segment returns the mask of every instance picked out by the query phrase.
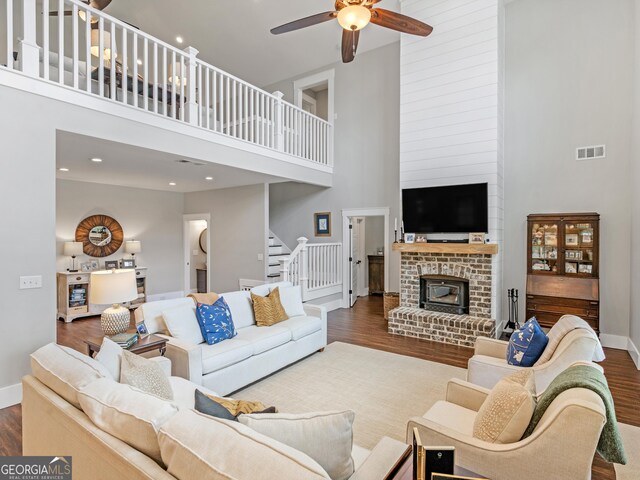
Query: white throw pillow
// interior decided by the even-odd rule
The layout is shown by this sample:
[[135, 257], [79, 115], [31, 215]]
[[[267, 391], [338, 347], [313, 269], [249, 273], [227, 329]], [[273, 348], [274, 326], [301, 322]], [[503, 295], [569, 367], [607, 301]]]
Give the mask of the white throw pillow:
[[302, 300], [301, 287], [299, 286], [290, 286], [288, 287], [279, 287], [280, 299], [282, 305], [286, 313], [289, 318], [306, 315], [304, 309]]
[[95, 356], [95, 360], [102, 364], [106, 368], [107, 368], [111, 374], [111, 378], [119, 383], [121, 366], [121, 359], [123, 350], [121, 346], [106, 337], [104, 337], [99, 353]]
[[162, 458], [167, 467], [167, 472], [179, 479], [232, 479], [270, 480], [275, 479], [317, 480], [329, 478], [320, 465], [303, 453], [257, 432], [237, 422], [219, 419], [190, 410], [182, 410], [162, 426], [158, 434]]
[[249, 291], [238, 291], [221, 294], [219, 295], [223, 297], [231, 312], [234, 325], [237, 329], [255, 325], [255, 320], [253, 308]]
[[158, 462], [162, 461], [157, 433], [161, 426], [178, 412], [178, 408], [170, 402], [144, 392], [132, 386], [115, 382], [109, 379], [102, 379], [93, 382], [81, 390], [78, 394], [79, 401], [82, 409], [97, 427], [119, 439]]
[[111, 372], [98, 361], [70, 348], [51, 343], [35, 351], [31, 356], [31, 363], [32, 373], [37, 379], [70, 403], [79, 409], [78, 391], [85, 386], [98, 379], [106, 378], [111, 379]]
[[161, 365], [151, 360], [125, 350], [123, 353], [121, 361], [121, 373], [120, 382], [131, 385], [148, 393], [163, 399], [169, 400], [173, 400], [173, 392], [170, 382]]
[[354, 462], [352, 458], [353, 440], [353, 432], [352, 427], [355, 415], [352, 411], [298, 414], [243, 414], [238, 417], [238, 421], [256, 431], [304, 453], [320, 464], [333, 480], [346, 480], [354, 474]]
[[177, 339], [194, 344], [200, 344], [204, 342], [200, 327], [196, 315], [194, 305], [182, 305], [164, 310], [163, 309], [162, 315], [167, 328], [171, 336]]

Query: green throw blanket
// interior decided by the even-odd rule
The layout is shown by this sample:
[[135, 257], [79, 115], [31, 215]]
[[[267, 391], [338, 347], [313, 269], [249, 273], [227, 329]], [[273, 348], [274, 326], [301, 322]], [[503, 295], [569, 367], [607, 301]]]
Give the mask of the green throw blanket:
[[535, 409], [533, 417], [525, 433], [523, 438], [530, 436], [549, 406], [557, 396], [566, 390], [573, 388], [583, 388], [591, 390], [600, 396], [604, 403], [606, 411], [606, 423], [603, 428], [597, 447], [597, 451], [607, 462], [625, 465], [627, 460], [621, 436], [619, 431], [614, 408], [614, 403], [604, 374], [597, 369], [586, 365], [578, 365], [569, 368], [555, 378], [541, 396]]

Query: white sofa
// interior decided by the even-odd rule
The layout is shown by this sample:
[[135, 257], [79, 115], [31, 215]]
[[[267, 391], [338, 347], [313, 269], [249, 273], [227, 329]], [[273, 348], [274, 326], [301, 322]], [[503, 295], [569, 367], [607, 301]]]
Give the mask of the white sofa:
[[[238, 333], [236, 337], [213, 345], [188, 343], [170, 336], [163, 319], [163, 311], [182, 305], [195, 305], [191, 297], [145, 303], [135, 311], [136, 322], [144, 320], [150, 333], [156, 333], [168, 339], [166, 356], [171, 359], [173, 375], [181, 377], [225, 395], [235, 391], [324, 348], [327, 344], [327, 315], [325, 307], [303, 304], [305, 315], [294, 317], [270, 327], [256, 327], [249, 290], [220, 294], [229, 305], [233, 321]], [[265, 285], [251, 289], [255, 294], [264, 295], [277, 286], [286, 287], [291, 285], [288, 281], [275, 284]]]
[[[251, 433], [249, 428], [233, 422], [200, 416], [204, 424], [199, 426], [200, 433], [188, 438], [178, 449], [191, 451], [205, 445], [209, 455], [198, 467], [206, 473], [197, 478], [189, 473], [189, 469], [175, 460], [176, 446], [158, 447], [162, 442], [161, 436], [171, 434], [169, 423], [173, 420], [174, 428], [184, 418], [193, 418], [194, 396], [196, 388], [206, 394], [215, 394], [209, 390], [178, 377], [169, 377], [174, 398], [171, 402], [118, 384], [100, 363], [80, 353], [68, 354], [64, 347], [53, 347], [54, 356], [41, 352], [53, 348], [49, 345], [36, 352], [37, 360], [32, 359], [33, 374], [23, 377], [22, 425], [23, 455], [34, 456], [71, 456], [73, 460], [73, 478], [102, 480], [121, 479], [136, 480], [230, 478], [219, 472], [215, 464], [231, 471], [247, 471], [236, 464], [255, 451], [256, 441], [266, 446], [254, 463], [261, 465], [261, 478], [276, 478], [296, 480], [298, 477], [278, 471], [268, 471], [275, 453], [289, 450], [292, 455], [289, 460], [278, 457], [279, 465], [290, 471], [297, 468], [300, 458], [307, 463], [314, 462], [301, 452], [266, 437]], [[352, 457], [356, 471], [349, 480], [382, 480], [404, 454], [407, 446], [400, 442], [384, 437], [372, 451], [353, 445]], [[100, 427], [91, 420], [90, 414], [82, 409], [80, 396], [89, 390], [95, 391], [98, 382], [102, 390], [106, 408], [101, 417], [106, 423]], [[207, 434], [209, 423], [220, 428], [240, 429], [240, 438], [236, 434], [233, 454], [229, 455], [214, 433]], [[164, 411], [170, 410], [171, 414], [161, 422], [156, 422], [159, 401]], [[161, 460], [142, 452], [145, 448], [149, 450], [160, 448]], [[237, 480], [254, 480], [256, 476], [238, 475]], [[140, 422], [150, 422], [153, 427], [142, 427]], [[145, 439], [142, 448], [135, 448], [141, 439]], [[123, 396], [123, 388], [132, 392]]]

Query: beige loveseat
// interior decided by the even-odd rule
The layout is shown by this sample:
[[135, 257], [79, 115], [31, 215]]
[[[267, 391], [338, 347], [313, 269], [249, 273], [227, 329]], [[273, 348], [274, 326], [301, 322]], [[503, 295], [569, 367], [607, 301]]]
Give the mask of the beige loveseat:
[[[80, 354], [68, 355], [68, 351], [56, 352], [57, 357], [52, 361], [31, 358], [34, 374], [23, 378], [22, 420], [23, 424], [23, 455], [69, 456], [73, 457], [73, 478], [101, 480], [125, 479], [130, 480], [147, 479], [162, 480], [166, 479], [197, 480], [228, 478], [240, 480], [270, 479], [327, 478], [323, 470], [317, 471], [318, 465], [305, 454], [262, 435], [248, 433], [250, 427], [196, 413], [193, 409], [195, 388], [213, 394], [209, 390], [178, 377], [169, 377], [175, 400], [169, 402], [147, 394], [149, 405], [137, 403], [137, 411], [153, 410], [158, 402], [166, 403], [172, 414], [162, 423], [144, 431], [127, 427], [134, 440], [124, 441], [106, 431], [111, 428], [122, 429], [127, 420], [120, 414], [120, 421], [100, 429], [79, 404], [83, 393], [106, 385], [106, 398], [117, 398], [119, 394], [116, 389], [131, 389], [107, 377], [96, 361]], [[384, 437], [372, 452], [354, 445], [352, 456], [356, 470], [350, 480], [382, 480], [406, 450], [406, 444]], [[247, 471], [245, 466], [235, 467], [243, 457], [255, 457], [254, 451], [262, 452], [263, 457], [257, 456], [262, 469], [259, 475], [229, 475], [221, 473], [204, 461], [185, 462], [175, 459], [182, 449], [193, 457], [193, 450], [204, 445], [215, 458], [227, 445], [227, 453], [218, 457], [231, 470]], [[187, 431], [187, 445], [160, 447], [162, 436], [169, 437], [186, 421], [196, 422], [211, 422], [192, 434], [193, 427]], [[156, 441], [156, 450], [160, 449], [162, 460], [152, 458], [133, 446], [136, 439], [148, 438], [150, 429], [152, 437], [141, 449]], [[205, 437], [210, 426], [232, 432], [234, 436], [234, 448], [229, 455], [227, 442], [218, 440], [218, 436]], [[292, 473], [300, 470], [301, 465], [306, 466], [303, 477]], [[122, 412], [117, 405], [106, 404], [108, 409]], [[279, 465], [278, 471], [270, 471], [268, 465]], [[168, 471], [181, 472], [174, 476]], [[192, 469], [200, 473], [192, 476]]]

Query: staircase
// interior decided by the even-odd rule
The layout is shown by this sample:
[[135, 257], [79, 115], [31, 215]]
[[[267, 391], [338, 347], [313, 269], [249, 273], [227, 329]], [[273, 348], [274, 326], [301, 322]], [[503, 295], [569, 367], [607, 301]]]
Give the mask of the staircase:
[[281, 259], [287, 259], [291, 253], [291, 249], [286, 246], [272, 231], [269, 231], [269, 246], [268, 257], [269, 267], [267, 277], [267, 283], [273, 283], [279, 281], [281, 276], [280, 269], [281, 271]]

